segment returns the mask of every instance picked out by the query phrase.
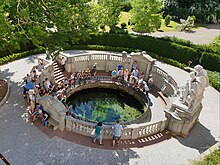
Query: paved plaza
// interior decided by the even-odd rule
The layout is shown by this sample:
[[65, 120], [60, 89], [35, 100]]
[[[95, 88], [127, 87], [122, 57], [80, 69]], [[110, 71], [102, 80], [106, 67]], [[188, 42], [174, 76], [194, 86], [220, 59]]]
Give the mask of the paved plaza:
[[[10, 94], [7, 101], [0, 109], [0, 151], [11, 164], [20, 165], [58, 165], [62, 164], [67, 165], [71, 164], [78, 165], [106, 165], [126, 164], [139, 165], [181, 165], [189, 164], [192, 160], [200, 158], [203, 152], [204, 152], [210, 147], [219, 142], [220, 134], [220, 93], [210, 86], [205, 90], [203, 102], [203, 108], [199, 118], [199, 122], [192, 130], [187, 138], [173, 137], [165, 133], [160, 135], [168, 138], [161, 138], [161, 140], [151, 143], [149, 139], [142, 139], [142, 141], [134, 141], [135, 145], [130, 144], [130, 145], [123, 144], [119, 147], [114, 149], [110, 146], [110, 142], [104, 140], [105, 145], [101, 147], [90, 145], [90, 138], [76, 138], [75, 135], [71, 138], [71, 133], [66, 139], [64, 133], [58, 133], [56, 137], [56, 132], [45, 133], [47, 128], [40, 129], [39, 126], [31, 125], [27, 120], [27, 115], [25, 110], [27, 104], [22, 95], [21, 80], [30, 71], [33, 66], [37, 64], [37, 58], [44, 55], [35, 55], [0, 66], [0, 77], [8, 80], [10, 84]], [[188, 73], [175, 67], [159, 62], [156, 63], [175, 79], [178, 84], [184, 84], [189, 75]], [[152, 108], [153, 119], [159, 118], [163, 113], [163, 109], [157, 108]], [[74, 54], [75, 53], [80, 53], [76, 51], [69, 51], [68, 53]], [[154, 99], [152, 94], [150, 98]], [[4, 163], [0, 161], [0, 165]], [[156, 103], [155, 99], [153, 102]]]

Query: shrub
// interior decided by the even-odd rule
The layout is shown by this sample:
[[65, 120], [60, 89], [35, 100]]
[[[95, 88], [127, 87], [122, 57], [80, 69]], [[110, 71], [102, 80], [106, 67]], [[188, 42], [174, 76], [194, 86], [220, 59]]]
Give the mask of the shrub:
[[25, 57], [39, 53], [41, 53], [45, 51], [45, 49], [43, 48], [38, 48], [24, 52], [20, 53], [17, 53], [10, 55], [0, 58], [0, 65], [6, 64], [6, 63], [17, 60], [17, 59], [21, 59], [21, 58]]
[[180, 19], [181, 24], [179, 24], [178, 28], [182, 31], [186, 30], [190, 30], [194, 27], [194, 23], [196, 19], [195, 16], [188, 16], [187, 19], [188, 20]]
[[209, 79], [209, 81], [210, 85], [214, 87], [214, 88], [220, 92], [220, 73], [215, 71], [214, 72], [212, 71], [207, 71]]
[[165, 18], [165, 23], [164, 21], [166, 27], [167, 26], [170, 24], [171, 16], [168, 14]]
[[201, 53], [196, 51], [196, 49], [178, 44], [170, 41], [170, 42], [161, 39], [148, 36], [144, 36], [126, 35], [119, 35], [103, 33], [101, 35], [100, 33], [96, 35], [92, 35], [91, 38], [86, 44], [94, 44], [110, 46], [133, 48], [135, 49], [146, 50], [144, 51], [155, 53], [159, 55], [164, 57], [173, 59], [178, 61], [182, 63], [188, 64], [188, 61], [193, 61], [193, 63], [198, 63], [198, 62], [201, 57]]
[[220, 72], [220, 55], [218, 54], [204, 52], [203, 51], [201, 60], [200, 62], [203, 67], [207, 69], [212, 71], [216, 71]]
[[126, 29], [122, 29], [116, 26], [113, 26], [113, 28], [112, 26], [109, 32], [109, 33], [120, 34], [128, 34], [128, 31]]

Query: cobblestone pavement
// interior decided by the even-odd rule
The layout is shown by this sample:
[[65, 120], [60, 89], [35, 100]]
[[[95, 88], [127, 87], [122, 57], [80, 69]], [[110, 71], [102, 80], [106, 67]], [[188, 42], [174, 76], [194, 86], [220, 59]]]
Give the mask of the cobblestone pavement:
[[[193, 160], [200, 157], [204, 151], [218, 142], [220, 137], [219, 134], [219, 125], [220, 93], [211, 87], [207, 88], [204, 95], [203, 106], [199, 121], [200, 121], [192, 130], [187, 138], [173, 137], [155, 144], [131, 148], [116, 149], [114, 150], [89, 147], [74, 143], [59, 136], [48, 136], [40, 129], [35, 126], [31, 126], [29, 122], [27, 122], [27, 115], [25, 112], [25, 107], [26, 103], [22, 96], [21, 83], [22, 77], [24, 77], [37, 62], [37, 56], [32, 56], [1, 66], [0, 77], [9, 80], [11, 87], [10, 94], [8, 100], [0, 109], [0, 151], [11, 164], [20, 165], [58, 165], [62, 164], [67, 165], [72, 164], [79, 165], [83, 164], [100, 165], [130, 164], [151, 165], [177, 165], [188, 164]], [[169, 65], [160, 63], [161, 67], [169, 73], [175, 76], [179, 83], [184, 83], [188, 73]], [[0, 165], [4, 164], [0, 161]]]
[[175, 37], [187, 40], [190, 40], [192, 43], [197, 44], [208, 44], [212, 42], [216, 36], [220, 35], [220, 26], [219, 24], [215, 24], [213, 25], [209, 25], [206, 27], [202, 27], [198, 29], [193, 30], [188, 32], [183, 31], [171, 32], [161, 32], [147, 33], [143, 35], [148, 35], [156, 37], [166, 37], [164, 36], [172, 37], [176, 36]]

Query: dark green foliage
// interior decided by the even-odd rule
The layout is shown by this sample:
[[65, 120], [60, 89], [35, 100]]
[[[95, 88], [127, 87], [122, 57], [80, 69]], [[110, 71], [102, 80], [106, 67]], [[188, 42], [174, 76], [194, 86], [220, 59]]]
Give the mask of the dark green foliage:
[[180, 62], [183, 63], [187, 64], [189, 62], [187, 61], [192, 61], [196, 64], [201, 56], [194, 48], [193, 48], [181, 45], [173, 42], [169, 42], [162, 39], [146, 36], [125, 35], [105, 34], [98, 34], [96, 35], [92, 35], [91, 37], [92, 39], [88, 41], [89, 44], [108, 45], [108, 46], [125, 47], [144, 50], [150, 52], [152, 52], [164, 57], [171, 58]]
[[217, 23], [217, 21], [220, 17], [220, 11], [219, 0], [165, 0], [164, 3], [163, 7], [164, 15], [170, 14], [174, 20], [178, 21], [181, 19], [185, 19], [189, 16], [187, 15], [193, 15], [197, 18], [197, 22], [204, 23]]
[[109, 32], [109, 33], [120, 34], [128, 34], [128, 31], [125, 29], [120, 28], [116, 26], [113, 26], [113, 28], [112, 26]]
[[166, 27], [167, 26], [169, 25], [171, 20], [171, 16], [168, 14], [165, 18], [165, 23], [164, 21]]
[[128, 12], [132, 9], [130, 1], [129, 0], [127, 1], [122, 2], [122, 11]]
[[191, 165], [219, 165], [220, 163], [220, 146], [219, 144], [218, 149], [215, 150], [209, 154], [204, 157], [204, 159], [193, 162], [193, 164]]
[[220, 73], [215, 71], [213, 71], [215, 72], [211, 71], [206, 72], [208, 73], [209, 81], [210, 85], [220, 92]]
[[36, 49], [30, 50], [25, 52], [19, 53], [17, 53], [10, 55], [0, 58], [0, 65], [6, 64], [6, 63], [17, 60], [18, 59], [19, 59], [32, 55], [44, 52], [46, 50], [43, 48], [38, 48]]
[[201, 65], [205, 68], [212, 71], [216, 71], [220, 72], [220, 55], [218, 54], [203, 52], [202, 54]]

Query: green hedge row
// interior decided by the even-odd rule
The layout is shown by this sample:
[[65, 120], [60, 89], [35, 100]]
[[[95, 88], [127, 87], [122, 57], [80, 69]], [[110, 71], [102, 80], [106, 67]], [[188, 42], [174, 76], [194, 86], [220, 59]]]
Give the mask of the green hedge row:
[[[133, 52], [139, 52], [142, 50], [138, 49], [134, 49], [119, 47], [103, 46], [99, 45], [73, 45], [72, 47], [68, 47], [68, 49], [77, 50], [94, 50], [109, 51], [118, 52], [127, 51], [128, 53]], [[0, 65], [5, 64], [12, 61], [25, 57], [39, 53], [41, 53], [45, 51], [43, 48], [39, 48], [21, 53], [19, 53], [14, 54], [1, 58], [0, 59]], [[187, 66], [175, 60], [161, 56], [151, 52], [147, 52], [148, 54], [157, 59], [165, 62], [166, 63], [180, 68], [183, 69]], [[209, 81], [212, 86], [217, 90], [220, 92], [220, 73], [216, 72], [208, 71]]]
[[6, 63], [17, 60], [18, 59], [19, 59], [32, 55], [44, 52], [45, 50], [42, 48], [37, 48], [32, 50], [31, 50], [20, 53], [15, 53], [11, 55], [10, 55], [0, 58], [0, 65], [6, 64]]
[[[184, 45], [181, 45], [175, 42], [170, 41], [166, 41], [165, 39], [151, 37], [149, 36], [124, 35], [113, 34], [105, 33], [97, 33], [99, 34], [95, 34], [91, 35], [91, 39], [84, 43], [84, 44], [97, 45], [102, 45], [116, 47], [120, 47], [137, 49], [144, 50], [148, 52], [152, 52], [157, 54], [157, 55], [172, 59], [184, 64], [188, 65], [188, 61], [192, 61], [192, 65], [195, 65], [199, 63], [207, 69], [220, 72], [220, 65], [219, 61], [220, 59], [220, 55], [218, 54], [213, 53], [205, 52], [199, 47], [197, 48]], [[212, 63], [213, 59], [215, 59], [215, 64], [213, 65], [208, 64], [208, 63]]]

